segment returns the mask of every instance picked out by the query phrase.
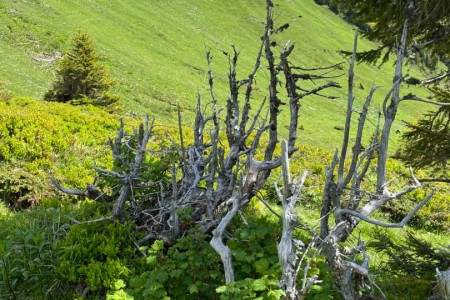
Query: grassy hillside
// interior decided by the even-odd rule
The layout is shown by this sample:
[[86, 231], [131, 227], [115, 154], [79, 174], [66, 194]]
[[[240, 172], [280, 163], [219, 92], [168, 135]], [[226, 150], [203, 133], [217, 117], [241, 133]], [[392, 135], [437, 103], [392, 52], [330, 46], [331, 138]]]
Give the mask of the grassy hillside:
[[[56, 59], [70, 46], [70, 39], [80, 27], [92, 37], [108, 68], [118, 83], [113, 92], [120, 95], [125, 115], [149, 115], [158, 119], [154, 138], [150, 142], [150, 148], [163, 149], [172, 142], [166, 136], [167, 130], [176, 140], [176, 104], [182, 103], [185, 126], [192, 123], [197, 92], [208, 95], [205, 48], [211, 48], [218, 96], [223, 105], [227, 97], [227, 58], [221, 54], [235, 44], [241, 52], [239, 70], [243, 78], [252, 68], [262, 33], [265, 12], [263, 0], [244, 1], [206, 0], [80, 0], [0, 0], [0, 83], [19, 97], [5, 97], [0, 85], [0, 274], [0, 299], [134, 299], [168, 299], [224, 299], [223, 272], [219, 257], [208, 244], [209, 236], [189, 232], [172, 247], [164, 248], [162, 242], [148, 243], [147, 232], [136, 232], [145, 225], [131, 220], [154, 200], [159, 203], [162, 199], [147, 195], [138, 201], [132, 216], [124, 222], [90, 222], [109, 215], [112, 204], [89, 201], [67, 201], [51, 184], [49, 178], [54, 177], [66, 187], [81, 189], [94, 180], [93, 162], [106, 169], [113, 165], [107, 142], [119, 127], [118, 116], [89, 105], [74, 105], [41, 101], [44, 94], [51, 86]], [[291, 165], [292, 172], [309, 171], [298, 207], [299, 221], [318, 230], [326, 165], [330, 163], [333, 148], [339, 144], [342, 132], [333, 128], [343, 125], [346, 103], [345, 92], [347, 64], [333, 74], [344, 74], [338, 80], [344, 89], [325, 92], [340, 97], [335, 100], [313, 97], [303, 101], [299, 137], [299, 149]], [[242, 211], [241, 218], [235, 218], [228, 228], [227, 244], [232, 250], [237, 282], [235, 300], [248, 291], [248, 299], [276, 292], [279, 287], [280, 269], [278, 263], [277, 244], [280, 239], [281, 222], [255, 197]], [[321, 67], [346, 61], [337, 51], [352, 48], [354, 28], [326, 9], [309, 0], [277, 0], [277, 21], [279, 25], [300, 16], [288, 30], [277, 36], [276, 54], [288, 39], [296, 44], [292, 62], [304, 68]], [[418, 269], [415, 274], [391, 264], [387, 253], [368, 245], [371, 273], [390, 299], [425, 298], [435, 285], [435, 267], [439, 264], [424, 253], [408, 258], [429, 261], [432, 269]], [[436, 195], [409, 223], [409, 233], [440, 249], [449, 243], [450, 208], [447, 185], [435, 185]], [[362, 103], [372, 83], [381, 87], [376, 95], [368, 127], [374, 127], [378, 107], [391, 83], [392, 62], [381, 67], [357, 66], [355, 80], [357, 102]], [[340, 299], [323, 257], [311, 249], [307, 258], [310, 273], [320, 275], [307, 299]], [[423, 198], [430, 185], [388, 205], [372, 217], [397, 223]], [[359, 243], [361, 238], [369, 244], [377, 240], [376, 233], [385, 233], [395, 244], [406, 245], [407, 233], [402, 229], [384, 230], [362, 222], [343, 246]], [[142, 169], [147, 180], [144, 186], [153, 186], [152, 177], [165, 171], [174, 157], [165, 151], [149, 151], [151, 157]], [[396, 192], [410, 185], [410, 176], [405, 166], [398, 161], [388, 161], [389, 186]], [[393, 129], [403, 131], [402, 120], [414, 120], [424, 107], [406, 102]], [[255, 85], [255, 104], [265, 96], [267, 73], [263, 63]], [[186, 231], [195, 224], [190, 206], [176, 211]], [[269, 186], [259, 194], [280, 214], [281, 210], [273, 187]], [[95, 181], [101, 191], [111, 195], [120, 186], [114, 178]], [[361, 189], [370, 191], [376, 183], [376, 177], [368, 174]], [[296, 228], [295, 239], [310, 243], [310, 233]], [[136, 119], [125, 117], [126, 130], [137, 123]], [[361, 40], [360, 49], [369, 49], [376, 45]], [[193, 142], [192, 132], [185, 130], [185, 143]], [[428, 171], [420, 170], [415, 174], [420, 178], [427, 177]], [[394, 151], [398, 135], [393, 133]], [[168, 171], [166, 183], [172, 182]], [[120, 162], [115, 170], [122, 172]], [[281, 127], [288, 126], [286, 119]]]
[[[253, 60], [258, 48], [265, 14], [264, 1], [240, 1], [202, 0], [154, 1], [136, 0], [131, 3], [123, 0], [73, 1], [42, 0], [38, 1], [21, 1], [5, 0], [0, 3], [0, 79], [8, 89], [20, 96], [30, 96], [40, 99], [49, 88], [53, 79], [54, 59], [70, 45], [70, 39], [79, 27], [91, 35], [111, 72], [118, 82], [114, 92], [120, 95], [125, 111], [141, 115], [147, 113], [158, 118], [162, 122], [174, 122], [177, 102], [181, 102], [185, 109], [185, 123], [189, 124], [192, 119], [197, 91], [208, 94], [205, 77], [206, 66], [205, 48], [211, 48], [214, 55], [213, 67], [216, 76], [218, 95], [222, 101], [226, 101], [227, 59], [221, 52], [230, 50], [230, 45], [235, 44], [241, 52], [240, 76], [244, 77], [253, 65]], [[345, 61], [336, 51], [352, 48], [354, 29], [324, 7], [320, 7], [311, 0], [276, 1], [278, 15], [277, 20], [280, 25], [296, 17], [301, 16], [287, 31], [277, 37], [278, 43], [276, 53], [288, 39], [296, 44], [297, 49], [293, 57], [296, 64], [305, 67], [325, 66]], [[343, 122], [346, 103], [344, 89], [331, 92], [341, 97], [337, 101], [314, 97], [306, 99], [303, 104], [301, 141], [330, 149], [338, 145], [341, 133], [333, 128]], [[359, 65], [356, 70], [357, 101], [361, 102], [373, 82], [377, 85], [383, 86], [377, 94], [376, 100], [379, 104], [390, 85], [393, 67], [389, 63], [379, 68]], [[412, 120], [419, 115], [416, 104], [405, 104], [400, 111], [399, 119]], [[263, 98], [265, 89], [264, 74], [260, 74], [257, 81]], [[374, 47], [368, 41], [360, 41], [360, 50]], [[393, 131], [403, 129], [403, 122], [397, 122]], [[345, 75], [338, 79], [345, 88]], [[347, 65], [344, 69], [335, 72], [345, 74]], [[375, 104], [372, 116], [377, 114]]]

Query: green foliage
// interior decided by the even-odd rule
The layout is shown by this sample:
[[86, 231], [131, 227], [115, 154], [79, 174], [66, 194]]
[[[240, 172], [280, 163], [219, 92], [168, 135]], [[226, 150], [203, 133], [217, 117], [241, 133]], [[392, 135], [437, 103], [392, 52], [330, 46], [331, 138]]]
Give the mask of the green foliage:
[[116, 118], [105, 112], [92, 106], [74, 107], [59, 103], [40, 102], [27, 98], [14, 98], [8, 101], [0, 101], [0, 198], [13, 208], [22, 208], [35, 204], [41, 199], [54, 194], [47, 177], [53, 176], [67, 185], [81, 187], [92, 180], [94, 173], [91, 168], [93, 158], [100, 163], [107, 164], [106, 157], [98, 156], [102, 148], [106, 147], [106, 141], [117, 127], [118, 122]]
[[[447, 233], [450, 225], [450, 201], [448, 201], [448, 186], [444, 183], [434, 184], [430, 186], [423, 182], [423, 187], [412, 192], [402, 197], [400, 201], [389, 201], [386, 205], [382, 206], [381, 211], [388, 214], [386, 216], [392, 223], [400, 222], [418, 203], [424, 199], [432, 188], [435, 192], [433, 196], [426, 205], [417, 212], [407, 224], [417, 229], [423, 229], [431, 231], [438, 231], [443, 233]], [[407, 186], [411, 185], [411, 178], [408, 168], [404, 164], [397, 160], [391, 159], [387, 164], [388, 178], [393, 178], [390, 185], [393, 190], [404, 190]], [[427, 176], [428, 171], [419, 170], [414, 174], [419, 179]], [[369, 177], [368, 180], [374, 180]]]
[[310, 290], [305, 299], [318, 299], [322, 300], [329, 299], [340, 299], [340, 293], [336, 290], [329, 272], [329, 268], [326, 262], [325, 257], [316, 253], [314, 249], [309, 252], [307, 256], [308, 260], [304, 262], [304, 266], [302, 266], [302, 270], [299, 274], [298, 282], [298, 286], [302, 286], [302, 280], [304, 276], [304, 268], [307, 263], [311, 260], [307, 275], [307, 279], [315, 275], [318, 275], [318, 280], [321, 282], [317, 284], [313, 284]]
[[216, 299], [215, 288], [223, 282], [223, 275], [221, 271], [222, 265], [219, 257], [206, 240], [207, 236], [191, 232], [191, 234], [181, 239], [173, 246], [165, 251], [162, 241], [155, 241], [150, 248], [145, 250], [148, 252], [146, 260], [147, 266], [144, 272], [131, 279], [129, 283], [129, 287], [124, 290], [135, 299]]
[[383, 252], [387, 255], [388, 259], [383, 262], [382, 267], [390, 273], [400, 275], [408, 275], [430, 280], [434, 278], [436, 267], [444, 270], [450, 268], [450, 253], [449, 249], [445, 250], [444, 247], [438, 248], [434, 247], [431, 243], [422, 240], [416, 237], [409, 231], [406, 241], [395, 241], [384, 231], [376, 231], [372, 233], [374, 239], [367, 245], [382, 253]]
[[[409, 232], [405, 240], [400, 240], [396, 237], [391, 237], [386, 230], [372, 232], [372, 239], [367, 246], [384, 255], [376, 272], [382, 272], [383, 274], [378, 281], [381, 287], [386, 293], [389, 299], [403, 299], [407, 298], [416, 299], [425, 299], [430, 293], [435, 281], [435, 271], [437, 267], [444, 270], [450, 267], [450, 249], [443, 246], [439, 247], [434, 246], [430, 243], [416, 237], [414, 232]], [[395, 278], [395, 280], [385, 280], [388, 278]]]
[[426, 299], [430, 296], [431, 290], [433, 287], [433, 283], [426, 279], [417, 278], [417, 277], [408, 275], [402, 276], [396, 276], [394, 281], [392, 275], [388, 275], [384, 276], [381, 276], [377, 281], [380, 287], [384, 292], [388, 299], [396, 300], [413, 299], [417, 300]]
[[[442, 55], [448, 54], [449, 42], [446, 37], [448, 34], [448, 24], [450, 20], [450, 7], [445, 3], [438, 0], [422, 0], [414, 1], [412, 10], [408, 10], [409, 0], [403, 0], [399, 1], [381, 0], [362, 1], [356, 0], [332, 0], [331, 2], [337, 5], [342, 11], [352, 11], [352, 20], [357, 23], [371, 25], [362, 33], [365, 37], [382, 43], [382, 48], [388, 49], [388, 53], [396, 50], [396, 44], [402, 35], [403, 25], [408, 15], [410, 19], [408, 35], [408, 45], [412, 45], [417, 48], [420, 47], [431, 49], [435, 54]], [[366, 56], [366, 61], [373, 62], [380, 56], [381, 52], [377, 53], [373, 53], [373, 56]]]
[[[400, 151], [399, 157], [405, 162], [415, 167], [419, 168], [432, 167], [436, 174], [432, 178], [450, 178], [449, 166], [450, 156], [450, 106], [441, 106], [436, 111], [426, 113], [416, 124], [412, 123], [407, 124], [407, 131], [402, 135], [404, 144]], [[450, 102], [450, 90], [435, 87], [432, 90], [437, 101], [442, 102]]]
[[118, 222], [106, 222], [90, 223], [72, 226], [67, 236], [57, 247], [63, 249], [55, 272], [65, 281], [74, 285], [88, 286], [93, 291], [105, 291], [109, 289], [114, 289], [118, 279], [127, 279], [133, 268], [132, 263], [139, 263], [137, 257], [137, 250], [133, 245], [133, 237], [134, 227], [132, 223], [121, 224]]
[[280, 299], [284, 294], [279, 288], [280, 270], [276, 245], [278, 237], [277, 225], [273, 224], [265, 219], [263, 219], [237, 229], [232, 239], [228, 240], [228, 246], [232, 251], [236, 281], [230, 285], [223, 286], [224, 277], [220, 258], [207, 241], [208, 236], [198, 234], [193, 231], [170, 248], [165, 250], [162, 241], [157, 241], [147, 250], [147, 270], [129, 281], [129, 287], [110, 294], [115, 296], [123, 293], [135, 299], [270, 299]]
[[[444, 233], [448, 232], [450, 221], [450, 201], [448, 201], [448, 192], [445, 188], [443, 189], [438, 187], [434, 196], [429, 201], [411, 220], [408, 225], [418, 229], [424, 229], [432, 231], [438, 230]], [[400, 202], [391, 202], [386, 205], [383, 210], [388, 213], [393, 222], [399, 222], [413, 209], [415, 205], [426, 197], [427, 191], [423, 190], [418, 190], [411, 193], [407, 199], [406, 197]]]
[[272, 224], [269, 220], [263, 218], [248, 224], [250, 225], [241, 227], [236, 230], [233, 238], [227, 241], [227, 245], [230, 249], [235, 263], [235, 276], [236, 280], [243, 280], [246, 278], [260, 278], [264, 275], [269, 274], [276, 276], [281, 275], [278, 260], [277, 244], [281, 230], [280, 224]]
[[74, 206], [55, 199], [49, 199], [44, 201], [36, 208], [15, 213], [1, 212], [0, 217], [0, 299], [72, 299], [89, 285], [91, 291], [88, 296], [104, 295], [107, 290], [119, 290], [125, 286], [119, 282], [121, 278], [125, 279], [145, 263], [137, 254], [137, 250], [134, 246], [134, 226], [129, 224], [123, 225], [116, 223], [97, 223], [81, 225], [73, 225], [69, 217], [84, 220], [97, 217], [105, 213], [105, 208], [100, 204], [90, 201], [84, 201]]
[[272, 300], [277, 300], [287, 295], [283, 291], [279, 289], [279, 279], [271, 275], [266, 275], [261, 278], [255, 279], [248, 278], [238, 281], [236, 281], [226, 286], [221, 286], [216, 289], [216, 291], [220, 296], [220, 300], [256, 299], [263, 300], [263, 299]]
[[54, 299], [72, 299], [72, 291], [65, 282], [61, 281], [55, 274], [55, 269], [60, 256], [58, 244], [65, 236], [70, 226], [66, 214], [76, 215], [76, 208], [61, 205], [59, 201], [52, 199], [42, 202], [41, 206], [32, 210], [15, 213], [0, 214], [0, 299], [37, 299], [41, 298]]
[[36, 205], [41, 199], [44, 190], [45, 184], [42, 179], [35, 174], [27, 171], [19, 161], [17, 164], [5, 164], [0, 166], [0, 200], [11, 208], [19, 209], [28, 207], [31, 205]]
[[[1, 259], [2, 279], [0, 283], [0, 296], [8, 298], [18, 298], [32, 294], [40, 291], [44, 293], [46, 292], [42, 287], [48, 287], [54, 283], [59, 284], [52, 275], [55, 261], [57, 256], [53, 248], [55, 242], [61, 238], [62, 228], [58, 228], [56, 232], [45, 230], [45, 226], [48, 226], [50, 222], [44, 222], [42, 220], [32, 220], [30, 224], [23, 222], [14, 223], [19, 226], [14, 229], [8, 228], [10, 232], [1, 232], [6, 239], [1, 245], [0, 252]], [[49, 218], [55, 218], [54, 212], [49, 211], [47, 214]]]
[[104, 66], [100, 64], [99, 59], [94, 45], [91, 39], [86, 33], [79, 30], [73, 40], [73, 48], [67, 53], [63, 57], [56, 72], [57, 78], [53, 85], [53, 87], [43, 98], [48, 101], [69, 102], [76, 104], [91, 104], [104, 106], [108, 106], [117, 102], [119, 98], [116, 96], [111, 96], [105, 92], [115, 83], [108, 78], [109, 76]]

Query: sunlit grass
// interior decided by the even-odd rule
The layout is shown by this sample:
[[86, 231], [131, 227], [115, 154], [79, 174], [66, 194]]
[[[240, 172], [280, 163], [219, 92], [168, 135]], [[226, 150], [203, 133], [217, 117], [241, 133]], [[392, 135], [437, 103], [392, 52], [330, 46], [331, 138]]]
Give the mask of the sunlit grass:
[[[223, 105], [228, 95], [227, 88], [227, 78], [228, 62], [222, 51], [230, 52], [232, 44], [236, 45], [241, 54], [239, 67], [240, 77], [244, 78], [253, 66], [263, 29], [265, 14], [265, 1], [237, 1], [232, 4], [220, 0], [208, 1], [149, 1], [138, 0], [131, 3], [119, 0], [104, 1], [63, 1], [49, 0], [28, 2], [9, 1], [0, 5], [5, 23], [0, 29], [2, 36], [0, 40], [0, 78], [8, 89], [22, 96], [32, 96], [40, 100], [50, 86], [53, 79], [54, 63], [40, 61], [43, 55], [51, 56], [64, 51], [70, 44], [70, 39], [79, 27], [91, 35], [117, 83], [114, 92], [120, 95], [125, 111], [140, 115], [149, 114], [156, 117], [160, 122], [173, 123], [176, 119], [176, 103], [182, 103], [185, 108], [182, 121], [188, 125], [193, 119], [197, 92], [203, 92], [205, 103], [209, 101], [206, 74], [205, 48], [211, 48], [214, 57], [213, 66], [219, 99]], [[311, 0], [283, 1], [275, 1], [276, 21], [279, 26], [300, 16], [286, 31], [274, 38], [278, 44], [274, 49], [276, 55], [288, 40], [297, 46], [292, 58], [294, 64], [307, 68], [332, 65], [343, 61], [343, 69], [333, 72], [344, 76], [336, 79], [344, 89], [323, 92], [340, 97], [336, 100], [314, 97], [306, 98], [303, 103], [300, 123], [303, 127], [299, 138], [299, 142], [332, 149], [339, 145], [342, 132], [334, 129], [335, 125], [341, 125], [345, 117], [346, 99], [346, 59], [339, 54], [338, 50], [352, 50], [354, 28], [324, 7], [320, 7]], [[356, 66], [355, 86], [356, 101], [360, 106], [372, 84], [382, 87], [376, 94], [370, 120], [375, 123], [378, 107], [392, 82], [392, 62], [380, 67], [361, 65]], [[419, 112], [415, 104], [407, 103], [400, 111], [399, 120], [410, 120], [418, 117]], [[255, 104], [264, 97], [267, 84], [264, 63], [261, 74], [256, 77], [259, 91], [255, 96]], [[360, 40], [360, 50], [366, 50], [374, 47], [373, 43]], [[394, 131], [403, 129], [403, 122], [394, 123]], [[287, 126], [288, 119], [281, 121], [282, 128]], [[393, 139], [395, 147], [398, 139], [396, 135]], [[371, 132], [374, 125], [368, 124], [368, 128]], [[321, 83], [307, 83], [310, 87]]]

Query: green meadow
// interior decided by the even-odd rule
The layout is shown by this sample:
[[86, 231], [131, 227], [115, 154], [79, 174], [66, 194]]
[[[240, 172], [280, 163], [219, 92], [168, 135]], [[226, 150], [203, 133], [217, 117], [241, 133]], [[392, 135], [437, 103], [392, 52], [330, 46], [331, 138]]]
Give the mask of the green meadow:
[[[205, 56], [205, 49], [211, 49], [214, 58], [212, 63], [218, 97], [224, 104], [228, 96], [227, 83], [228, 59], [223, 53], [232, 53], [231, 45], [235, 45], [240, 52], [239, 72], [241, 79], [245, 78], [253, 66], [263, 30], [264, 12], [264, 1], [225, 1], [215, 0], [179, 1], [150, 1], [137, 0], [131, 5], [126, 1], [3, 1], [0, 5], [2, 20], [0, 30], [0, 76], [6, 88], [19, 95], [41, 99], [52, 83], [56, 57], [70, 46], [70, 39], [78, 29], [85, 30], [91, 36], [117, 84], [113, 92], [120, 95], [124, 112], [141, 116], [148, 114], [165, 123], [176, 123], [176, 107], [178, 103], [184, 108], [183, 123], [191, 125], [198, 92], [203, 95], [204, 103], [210, 102], [206, 76], [207, 66]], [[311, 0], [277, 1], [276, 8], [278, 26], [291, 21], [289, 29], [276, 36], [277, 44], [273, 52], [278, 53], [287, 42], [294, 43], [296, 47], [292, 62], [300, 67], [315, 68], [341, 64], [327, 75], [343, 75], [333, 80], [341, 84], [341, 89], [328, 90], [323, 93], [339, 97], [333, 100], [315, 96], [308, 97], [303, 101], [301, 116], [301, 142], [333, 150], [340, 142], [341, 133], [333, 127], [343, 124], [346, 102], [346, 82], [347, 62], [338, 51], [352, 49], [355, 28], [324, 7], [319, 6]], [[391, 85], [393, 70], [391, 61], [382, 66], [369, 66], [361, 64], [356, 67], [355, 83], [357, 103], [362, 103], [372, 85], [382, 87], [376, 92], [371, 113], [372, 122], [376, 122], [377, 109]], [[409, 121], [417, 119], [422, 113], [417, 104], [403, 103], [394, 130], [402, 132], [404, 125], [402, 120]], [[258, 75], [255, 89], [259, 91], [254, 100], [256, 106], [265, 95], [266, 87], [264, 65]], [[359, 50], [368, 50], [376, 46], [371, 42], [359, 40]], [[306, 86], [317, 86], [325, 82], [307, 82]], [[420, 77], [412, 67], [410, 73]], [[422, 95], [423, 91], [412, 91]], [[397, 145], [395, 136], [393, 142]]]
[[[68, 188], [82, 189], [96, 180], [94, 166], [109, 169], [114, 165], [107, 139], [114, 138], [122, 117], [129, 133], [146, 115], [156, 119], [155, 136], [148, 145], [154, 150], [166, 150], [172, 147], [170, 136], [179, 143], [177, 107], [181, 107], [185, 144], [193, 142], [192, 127], [199, 93], [206, 112], [211, 108], [206, 51], [210, 50], [213, 56], [212, 67], [219, 106], [225, 106], [228, 95], [229, 56], [233, 54], [233, 44], [239, 52], [238, 77], [244, 80], [253, 69], [263, 34], [266, 10], [264, 0], [10, 0], [0, 0], [0, 99], [6, 90], [15, 96], [0, 100], [0, 273], [0, 299], [143, 299], [227, 299], [242, 299], [219, 295], [218, 289], [224, 290], [223, 272], [219, 257], [208, 244], [209, 235], [189, 235], [167, 250], [157, 242], [152, 245], [137, 245], [143, 236], [135, 230], [136, 224], [131, 221], [76, 225], [73, 220], [87, 221], [108, 215], [108, 205], [64, 195], [55, 189], [49, 179], [54, 178]], [[299, 124], [298, 143], [299, 150], [291, 159], [292, 174], [295, 178], [305, 170], [309, 170], [298, 209], [299, 221], [315, 229], [319, 228], [325, 172], [334, 151], [341, 143], [347, 105], [347, 85], [348, 59], [340, 51], [352, 51], [356, 27], [312, 0], [277, 0], [275, 4], [275, 22], [279, 26], [289, 22], [289, 28], [275, 36], [274, 54], [278, 55], [286, 44], [296, 45], [291, 57], [293, 65], [306, 69], [333, 67], [315, 72], [333, 78], [302, 83], [306, 89], [317, 87], [330, 80], [340, 84], [340, 89], [328, 89], [320, 93], [334, 99], [313, 95], [302, 99]], [[244, 292], [250, 286], [267, 299], [280, 299], [268, 295], [278, 289], [279, 269], [276, 245], [282, 228], [279, 220], [255, 197], [242, 211], [249, 224], [235, 217], [227, 238], [236, 262], [237, 292]], [[100, 107], [43, 101], [44, 94], [52, 87], [58, 60], [71, 46], [71, 39], [79, 29], [92, 38], [104, 64], [116, 82], [110, 93], [120, 96], [118, 112], [112, 113]], [[425, 196], [425, 190], [436, 189], [436, 195], [411, 221], [406, 229], [382, 229], [362, 222], [347, 243], [355, 243], [359, 237], [369, 242], [376, 240], [375, 234], [382, 232], [397, 244], [404, 245], [410, 234], [440, 249], [448, 246], [450, 222], [449, 188], [446, 184], [426, 185], [374, 214], [375, 218], [398, 222]], [[371, 257], [370, 270], [391, 299], [422, 299], [431, 293], [435, 285], [434, 271], [411, 273], [389, 269], [387, 253], [367, 247]], [[372, 136], [385, 95], [392, 85], [394, 56], [387, 63], [380, 65], [357, 64], [355, 68], [355, 102], [361, 107], [371, 87], [378, 86], [369, 113], [363, 144]], [[400, 145], [406, 122], [416, 121], [431, 105], [403, 101], [392, 130], [390, 149], [392, 155]], [[323, 257], [318, 253], [311, 261], [311, 273], [319, 275], [320, 284], [315, 285], [307, 299], [339, 299]], [[401, 190], [410, 184], [408, 167], [393, 159], [388, 162], [389, 183], [393, 190]], [[268, 81], [267, 62], [263, 61], [255, 82], [252, 101], [253, 115], [267, 94]], [[149, 173], [171, 181], [170, 166], [164, 151], [155, 151]], [[282, 212], [273, 187], [268, 185], [261, 193], [276, 213]], [[360, 38], [357, 43], [359, 51], [374, 49], [377, 44]], [[427, 91], [405, 85], [401, 93], [414, 93], [427, 98]], [[375, 175], [368, 175], [362, 188], [372, 191], [376, 181]], [[409, 62], [405, 69], [412, 76], [420, 78], [425, 76]], [[280, 120], [281, 138], [286, 138], [289, 119]], [[308, 244], [310, 237], [306, 231], [296, 230], [299, 239]], [[430, 176], [430, 170], [416, 170], [418, 178]], [[176, 212], [189, 222], [190, 211], [181, 210]], [[280, 82], [280, 99], [285, 98], [284, 83]], [[116, 188], [103, 182], [106, 193]], [[276, 170], [269, 181], [273, 182], [280, 172]], [[356, 113], [352, 121], [354, 132], [357, 120]], [[264, 278], [264, 290], [259, 285]]]

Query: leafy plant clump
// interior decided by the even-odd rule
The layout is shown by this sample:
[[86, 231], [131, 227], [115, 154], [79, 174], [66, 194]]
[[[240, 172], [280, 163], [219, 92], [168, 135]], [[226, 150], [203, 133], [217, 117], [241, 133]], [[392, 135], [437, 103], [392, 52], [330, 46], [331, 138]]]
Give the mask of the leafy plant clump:
[[55, 199], [45, 199], [38, 208], [14, 213], [6, 210], [0, 213], [0, 299], [73, 299], [75, 288], [65, 281], [58, 277], [55, 271], [61, 256], [62, 249], [60, 245], [72, 225], [67, 216], [80, 217], [89, 211], [97, 209], [93, 203], [86, 203], [80, 206], [61, 202]]
[[73, 48], [67, 53], [63, 57], [56, 71], [57, 77], [52, 89], [45, 94], [44, 99], [48, 101], [65, 102], [69, 102], [73, 104], [85, 104], [87, 103], [102, 106], [109, 106], [114, 104], [120, 99], [116, 96], [113, 96], [108, 93], [109, 88], [114, 85], [114, 81], [111, 80], [106, 69], [100, 62], [100, 58], [96, 52], [95, 46], [88, 34], [79, 30], [73, 39]]
[[29, 98], [13, 98], [8, 101], [0, 101], [0, 199], [13, 208], [25, 208], [38, 203], [41, 199], [54, 195], [54, 190], [50, 185], [49, 176], [55, 177], [69, 186], [83, 186], [92, 179], [94, 174], [91, 170], [93, 159], [101, 164], [105, 159], [98, 155], [117, 126], [118, 122], [115, 117], [93, 106], [74, 107], [59, 103], [40, 102]]
[[137, 249], [134, 245], [133, 240], [134, 227], [131, 223], [121, 224], [118, 222], [111, 222], [109, 223], [90, 223], [72, 226], [67, 236], [58, 246], [62, 251], [58, 266], [57, 265], [56, 272], [62, 280], [75, 286], [79, 286], [91, 291], [97, 291], [103, 294], [108, 290], [114, 288], [117, 281], [127, 279], [133, 272], [135, 265], [139, 265], [140, 262]]
[[220, 259], [210, 246], [207, 241], [208, 236], [194, 233], [181, 239], [173, 246], [166, 251], [163, 242], [158, 240], [153, 243], [151, 247], [144, 247], [140, 249], [147, 252], [146, 266], [143, 272], [130, 279], [128, 288], [110, 293], [108, 299], [114, 299], [112, 296], [125, 293], [132, 296], [136, 299], [217, 299], [215, 288], [222, 284], [223, 278], [222, 267], [220, 263]]

